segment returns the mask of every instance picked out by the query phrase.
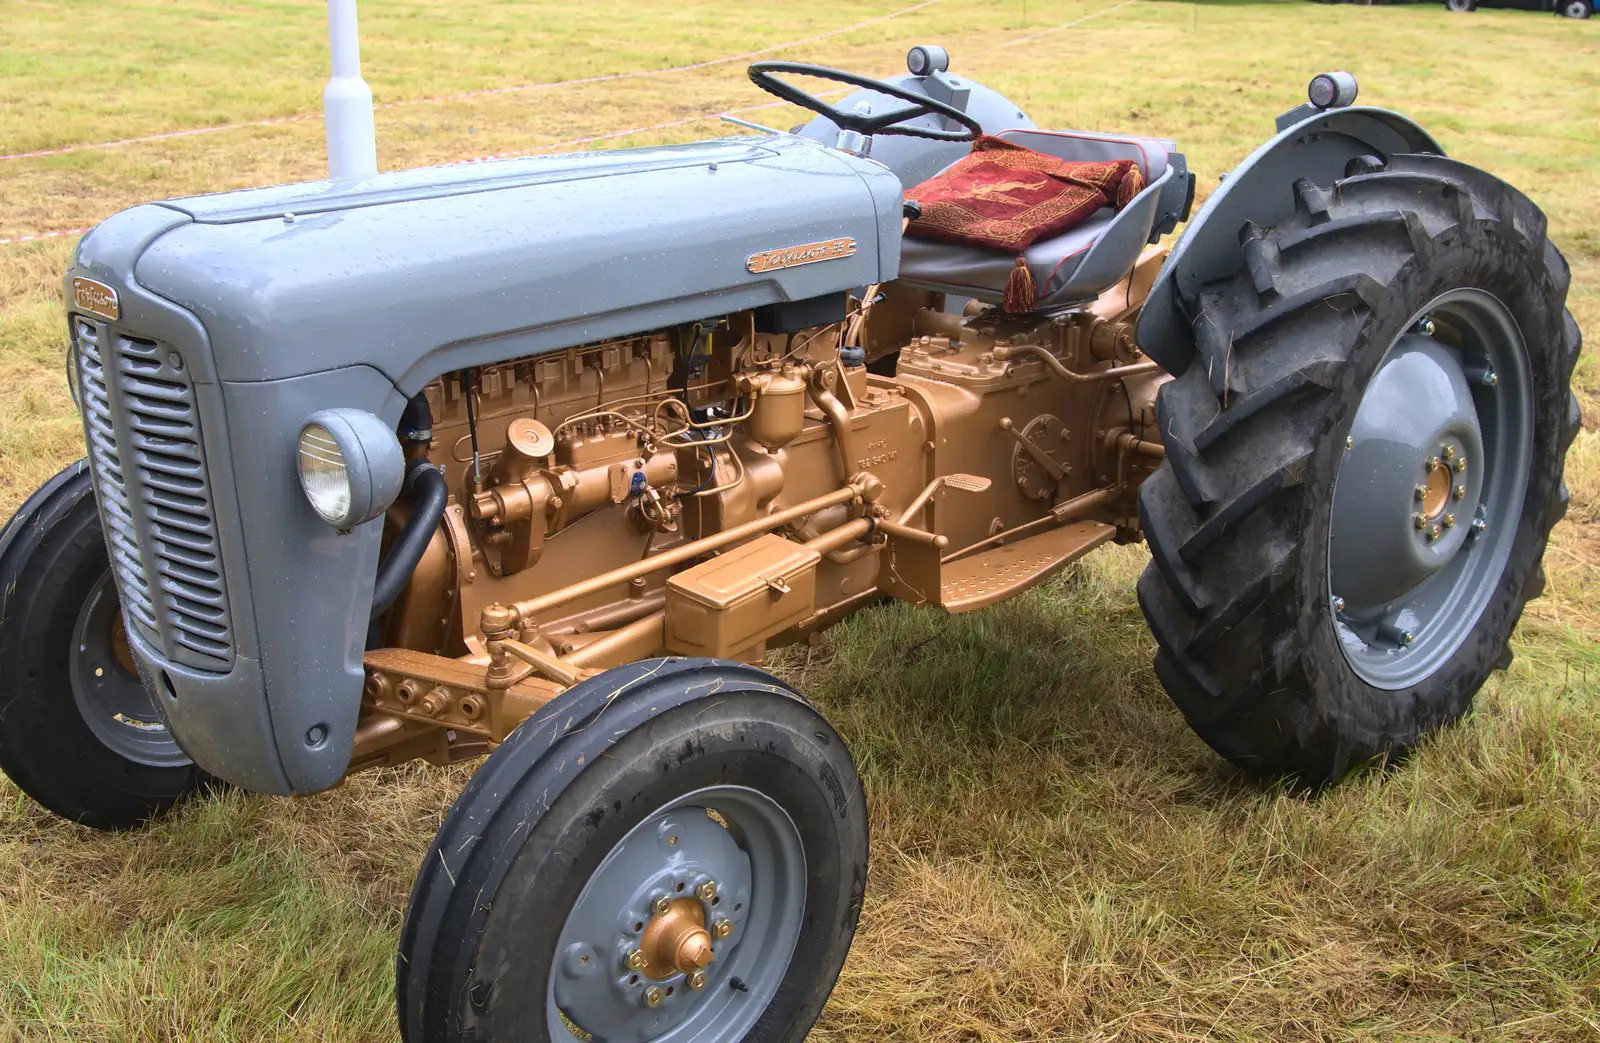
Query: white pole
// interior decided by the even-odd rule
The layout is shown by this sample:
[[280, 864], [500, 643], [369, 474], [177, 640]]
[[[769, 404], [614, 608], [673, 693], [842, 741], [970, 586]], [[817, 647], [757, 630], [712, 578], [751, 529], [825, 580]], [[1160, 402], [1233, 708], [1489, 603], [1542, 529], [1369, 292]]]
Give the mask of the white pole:
[[360, 55], [355, 0], [327, 0], [332, 74], [323, 94], [329, 174], [332, 178], [361, 177], [377, 171], [372, 93], [360, 74]]

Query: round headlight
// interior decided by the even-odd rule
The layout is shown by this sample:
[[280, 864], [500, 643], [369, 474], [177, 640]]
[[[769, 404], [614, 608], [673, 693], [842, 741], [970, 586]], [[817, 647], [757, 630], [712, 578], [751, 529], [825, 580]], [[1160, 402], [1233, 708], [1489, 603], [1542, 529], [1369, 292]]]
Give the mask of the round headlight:
[[373, 414], [357, 409], [332, 409], [312, 414], [302, 427], [297, 446], [297, 466], [301, 485], [309, 503], [319, 516], [337, 529], [349, 529], [381, 514], [398, 496], [404, 476], [404, 455], [393, 431]]

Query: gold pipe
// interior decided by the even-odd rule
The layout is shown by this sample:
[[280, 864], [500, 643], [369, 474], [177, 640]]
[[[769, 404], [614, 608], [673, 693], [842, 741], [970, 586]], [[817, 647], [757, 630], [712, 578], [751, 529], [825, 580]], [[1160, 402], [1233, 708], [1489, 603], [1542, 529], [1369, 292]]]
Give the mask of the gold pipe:
[[1165, 450], [1162, 444], [1139, 439], [1136, 435], [1124, 431], [1116, 436], [1116, 444], [1118, 448], [1141, 455], [1157, 459], [1165, 459]]
[[996, 347], [993, 351], [994, 358], [1000, 361], [1008, 361], [1020, 355], [1028, 355], [1038, 358], [1060, 377], [1072, 383], [1083, 383], [1127, 377], [1160, 370], [1160, 365], [1152, 360], [1079, 374], [1068, 368], [1051, 352], [1041, 345], [1028, 344], [1024, 345], [1007, 345]]
[[603, 634], [564, 657], [564, 663], [577, 668], [594, 668], [634, 661], [649, 656], [665, 645], [665, 609], [654, 612], [620, 628]]
[[1059, 522], [1074, 520], [1091, 510], [1112, 502], [1120, 491], [1116, 484], [1091, 491], [1057, 505], [1051, 509], [1051, 515]]
[[1089, 511], [1114, 501], [1121, 490], [1118, 485], [1110, 485], [1081, 495], [1056, 506], [1049, 514], [988, 537], [941, 558], [941, 564], [948, 564], [969, 556], [994, 544], [1010, 540], [1021, 539], [1037, 530], [1050, 529], [1075, 520]]
[[657, 589], [636, 598], [600, 609], [586, 615], [570, 619], [561, 625], [542, 629], [543, 633], [550, 637], [599, 633], [629, 624], [662, 608], [664, 604], [665, 591]]
[[890, 535], [913, 541], [929, 544], [938, 549], [943, 549], [948, 546], [948, 537], [887, 520], [879, 520], [876, 527]]
[[361, 719], [355, 731], [351, 759], [355, 760], [366, 757], [405, 739], [405, 721], [386, 713], [376, 712], [368, 714]]
[[911, 502], [909, 506], [902, 512], [898, 520], [902, 525], [909, 524], [944, 484], [944, 476], [940, 476], [931, 481]]
[[561, 605], [682, 563], [704, 554], [736, 543], [748, 537], [768, 532], [827, 507], [847, 503], [863, 496], [871, 475], [860, 475], [844, 488], [812, 499], [782, 511], [740, 525], [595, 576], [541, 596], [513, 603], [509, 606], [487, 605], [483, 611], [488, 617], [484, 629], [498, 629], [501, 625], [499, 613], [509, 611], [515, 620], [530, 619]]
[[[868, 533], [873, 527], [873, 522], [863, 518], [847, 522], [802, 544], [807, 548], [812, 549], [825, 556]], [[837, 562], [842, 564], [856, 559], [853, 557], [844, 562]]]
[[811, 397], [827, 418], [833, 430], [836, 448], [840, 459], [842, 477], [848, 481], [853, 471], [851, 461], [858, 458], [853, 451], [853, 434], [849, 428], [849, 413], [832, 390], [822, 385], [821, 380], [814, 380], [810, 386]]

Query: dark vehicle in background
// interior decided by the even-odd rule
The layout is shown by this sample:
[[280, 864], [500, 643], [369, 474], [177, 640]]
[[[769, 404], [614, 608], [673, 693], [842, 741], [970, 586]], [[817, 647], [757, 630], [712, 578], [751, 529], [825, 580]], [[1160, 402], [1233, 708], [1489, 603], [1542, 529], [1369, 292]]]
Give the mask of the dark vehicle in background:
[[1568, 18], [1587, 19], [1600, 8], [1600, 0], [1481, 0], [1445, 0], [1445, 6], [1450, 10], [1458, 12], [1472, 12], [1480, 7], [1509, 8], [1554, 12]]

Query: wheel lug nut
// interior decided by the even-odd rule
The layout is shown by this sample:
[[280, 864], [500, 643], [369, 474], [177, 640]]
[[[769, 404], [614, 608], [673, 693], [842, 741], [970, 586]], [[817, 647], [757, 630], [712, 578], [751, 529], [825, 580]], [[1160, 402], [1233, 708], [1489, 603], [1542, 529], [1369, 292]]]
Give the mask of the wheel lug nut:
[[1459, 484], [1454, 487], [1452, 495], [1455, 500], [1459, 501], [1464, 499], [1467, 491], [1465, 486]]
[[[720, 939], [724, 939], [730, 936], [733, 929], [733, 925], [731, 921], [725, 918], [719, 918], [712, 924], [712, 933], [715, 938]], [[1342, 609], [1342, 598], [1339, 603], [1338, 607]]]
[[660, 1006], [664, 998], [663, 990], [658, 986], [650, 986], [645, 990], [644, 997], [644, 1003], [647, 1008], [656, 1008]]
[[1436, 541], [1440, 538], [1441, 530], [1440, 526], [1436, 525], [1427, 531], [1427, 539], [1430, 543]]
[[1430, 456], [1425, 463], [1425, 470], [1431, 472], [1439, 466], [1440, 462], [1439, 458], [1436, 456]]
[[667, 895], [660, 895], [652, 902], [651, 909], [654, 915], [664, 915], [670, 911], [672, 899]]
[[1414, 490], [1414, 498], [1419, 502], [1425, 499], [1427, 492], [1426, 486], [1422, 485], [1417, 485]]
[[626, 956], [626, 966], [632, 970], [641, 970], [646, 964], [646, 958], [642, 951], [638, 949], [631, 949]]
[[1442, 455], [1446, 460], [1450, 460], [1454, 458], [1456, 454], [1455, 446], [1446, 444], [1441, 447]]
[[1420, 334], [1426, 336], [1433, 336], [1436, 330], [1435, 322], [1430, 317], [1424, 317], [1416, 324], [1416, 331]]
[[1454, 470], [1459, 473], [1464, 472], [1467, 466], [1467, 458], [1463, 455], [1456, 460], [1455, 463]]
[[687, 983], [690, 989], [698, 991], [704, 988], [707, 982], [707, 974], [702, 970], [696, 970], [687, 976]]
[[708, 880], [697, 886], [695, 893], [698, 898], [703, 901], [710, 901], [717, 896], [717, 884], [713, 881]]
[[1443, 528], [1448, 529], [1453, 528], [1456, 522], [1455, 514], [1447, 514], [1443, 517], [1442, 522]]
[[1425, 528], [1427, 524], [1427, 520], [1424, 514], [1418, 513], [1413, 516], [1415, 529], [1421, 530]]
[[1380, 640], [1397, 645], [1410, 645], [1414, 639], [1412, 632], [1390, 624], [1385, 623], [1379, 625], [1376, 632], [1376, 637]]

